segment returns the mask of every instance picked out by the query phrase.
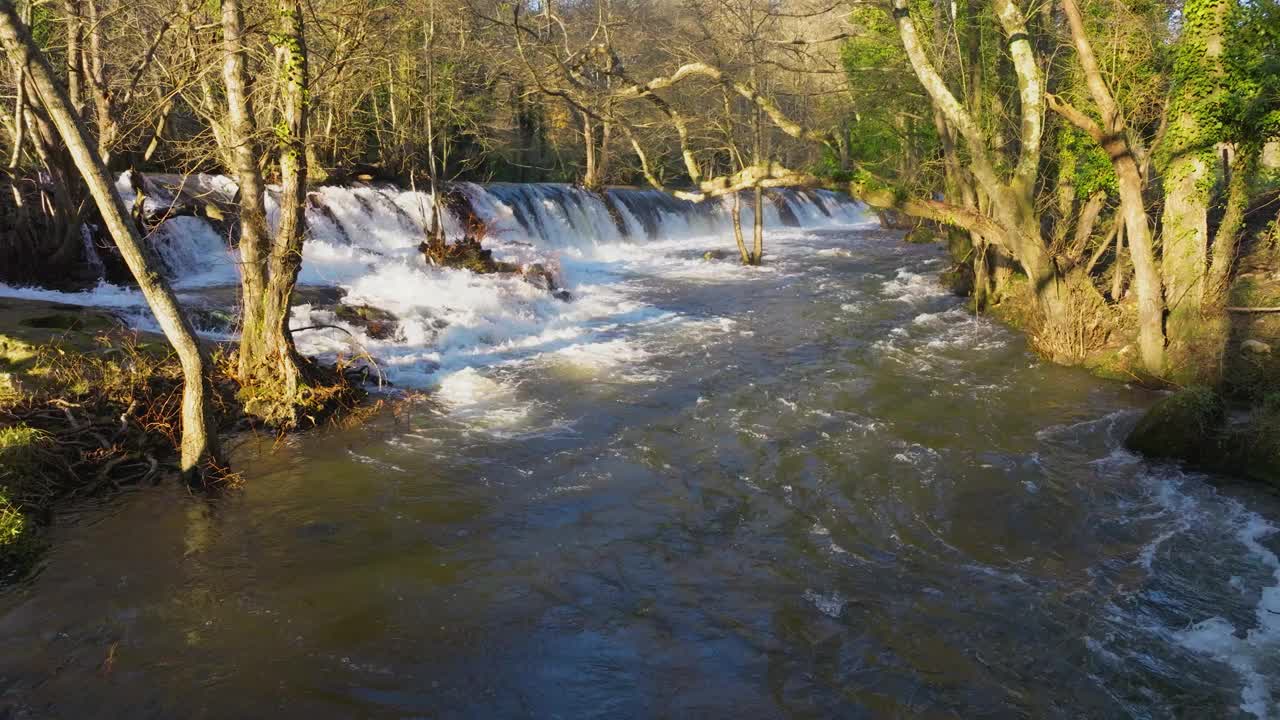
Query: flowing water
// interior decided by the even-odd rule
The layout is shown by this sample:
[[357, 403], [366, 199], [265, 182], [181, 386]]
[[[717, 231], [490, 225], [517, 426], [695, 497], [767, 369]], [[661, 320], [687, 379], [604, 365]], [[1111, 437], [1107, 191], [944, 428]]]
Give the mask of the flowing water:
[[[937, 247], [910, 246], [862, 221], [857, 207], [834, 196], [785, 194], [769, 212], [768, 264], [754, 270], [700, 258], [709, 247], [732, 250], [721, 207], [692, 209], [640, 191], [615, 191], [610, 202], [561, 186], [466, 188], [500, 256], [552, 264], [574, 297], [565, 303], [518, 279], [425, 268], [414, 250], [428, 211], [419, 194], [380, 189], [323, 189], [314, 200], [305, 281], [343, 286], [345, 303], [390, 309], [401, 321], [394, 335], [375, 340], [357, 326], [299, 334], [309, 353], [371, 355], [395, 387], [430, 389], [428, 399], [399, 405], [360, 428], [298, 435], [279, 444], [242, 438], [235, 455], [245, 486], [219, 497], [194, 496], [169, 483], [75, 508], [55, 518], [52, 549], [37, 576], [0, 596], [0, 704], [14, 717], [759, 717], [1280, 717], [1280, 564], [1274, 527], [1280, 504], [1248, 487], [1141, 460], [1119, 446], [1151, 394], [1035, 360], [1017, 334], [970, 314], [933, 279], [945, 263]], [[159, 246], [189, 303], [215, 304], [233, 264], [219, 235], [191, 218]], [[108, 286], [77, 296], [8, 287], [3, 293], [112, 305], [145, 326], [132, 291]], [[318, 300], [297, 307], [297, 326], [341, 322]]]

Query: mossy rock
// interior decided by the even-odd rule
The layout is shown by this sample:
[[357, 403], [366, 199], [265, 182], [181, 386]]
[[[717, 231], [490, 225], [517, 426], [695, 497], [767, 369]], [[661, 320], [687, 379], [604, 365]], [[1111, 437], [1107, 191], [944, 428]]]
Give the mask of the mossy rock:
[[364, 328], [369, 336], [374, 339], [387, 339], [395, 335], [399, 327], [399, 319], [391, 312], [378, 308], [366, 305], [354, 305], [342, 304], [335, 307], [333, 311], [336, 318], [353, 326]]
[[1221, 396], [1211, 387], [1192, 387], [1177, 392], [1153, 405], [1125, 439], [1126, 448], [1153, 458], [1178, 459], [1193, 463], [1211, 461], [1218, 453], [1215, 437], [1225, 420], [1225, 405]]
[[959, 297], [967, 297], [973, 294], [975, 278], [972, 266], [964, 263], [959, 263], [942, 272], [939, 277], [940, 283], [953, 294]]
[[904, 239], [906, 243], [913, 244], [927, 244], [934, 243], [937, 239], [935, 234], [932, 229], [923, 225], [915, 227], [908, 231]]

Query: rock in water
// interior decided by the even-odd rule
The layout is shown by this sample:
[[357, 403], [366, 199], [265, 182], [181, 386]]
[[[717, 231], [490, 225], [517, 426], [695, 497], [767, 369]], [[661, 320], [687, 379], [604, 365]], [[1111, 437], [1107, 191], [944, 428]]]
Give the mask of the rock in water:
[[333, 310], [335, 318], [353, 326], [363, 328], [369, 337], [378, 340], [388, 339], [394, 336], [399, 328], [398, 318], [390, 312], [377, 308], [365, 305], [344, 305], [337, 305]]
[[442, 266], [466, 269], [479, 274], [510, 273], [518, 273], [524, 281], [551, 294], [555, 298], [564, 301], [572, 300], [571, 294], [560, 287], [553, 272], [540, 263], [533, 263], [523, 268], [511, 263], [493, 260], [492, 251], [482, 248], [480, 241], [474, 237], [468, 236], [452, 243], [429, 242], [420, 244], [419, 248], [429, 263]]
[[523, 279], [532, 285], [550, 293], [556, 299], [565, 302], [572, 301], [572, 294], [567, 290], [560, 287], [553, 273], [540, 263], [534, 263], [523, 269], [522, 274]]
[[533, 263], [524, 268], [522, 272], [523, 279], [530, 284], [546, 291], [554, 293], [559, 287], [553, 274], [542, 263]]
[[708, 250], [702, 256], [704, 260], [711, 261], [715, 261], [724, 260], [726, 257], [726, 253], [721, 250]]
[[1179, 459], [1198, 464], [1210, 460], [1216, 451], [1215, 435], [1225, 422], [1225, 405], [1221, 396], [1210, 387], [1192, 387], [1177, 392], [1153, 405], [1126, 438], [1125, 447], [1153, 458]]
[[1241, 350], [1247, 354], [1270, 354], [1272, 350], [1271, 346], [1264, 342], [1253, 339], [1246, 339], [1241, 344]]
[[478, 274], [513, 272], [519, 271], [514, 264], [493, 260], [492, 251], [483, 248], [479, 239], [472, 236], [466, 236], [452, 243], [425, 242], [420, 244], [419, 249], [430, 264], [470, 270]]

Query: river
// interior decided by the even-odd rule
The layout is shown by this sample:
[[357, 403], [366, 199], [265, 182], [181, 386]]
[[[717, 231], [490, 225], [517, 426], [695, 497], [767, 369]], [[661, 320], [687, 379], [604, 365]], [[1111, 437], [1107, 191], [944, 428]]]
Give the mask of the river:
[[[364, 425], [289, 437], [237, 439], [234, 461], [244, 486], [211, 498], [166, 483], [72, 508], [55, 518], [49, 554], [33, 579], [0, 595], [0, 706], [12, 717], [440, 717], [453, 718], [1280, 717], [1280, 563], [1275, 529], [1280, 503], [1250, 486], [1141, 460], [1120, 445], [1152, 393], [1036, 360], [1018, 334], [968, 312], [934, 280], [945, 259], [937, 246], [911, 246], [869, 224], [836, 223], [822, 229], [772, 229], [762, 269], [703, 259], [706, 236], [599, 244], [557, 257], [573, 302], [541, 298], [499, 308], [475, 281], [451, 275], [426, 289], [402, 266], [347, 280], [353, 296], [376, 297], [407, 318], [413, 292], [431, 292], [405, 335], [374, 353], [397, 388], [431, 388], [422, 400], [396, 401]], [[306, 341], [315, 353], [342, 339], [334, 332]]]

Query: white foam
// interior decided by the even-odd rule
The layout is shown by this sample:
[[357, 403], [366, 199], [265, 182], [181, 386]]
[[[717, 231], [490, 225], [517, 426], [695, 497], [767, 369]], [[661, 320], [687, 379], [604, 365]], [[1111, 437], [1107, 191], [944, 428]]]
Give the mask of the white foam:
[[1280, 706], [1273, 699], [1272, 679], [1280, 669], [1280, 559], [1262, 544], [1262, 540], [1278, 530], [1259, 515], [1246, 510], [1235, 501], [1230, 501], [1240, 516], [1238, 537], [1254, 557], [1271, 570], [1275, 584], [1262, 589], [1255, 611], [1255, 626], [1246, 630], [1237, 628], [1223, 617], [1208, 617], [1174, 636], [1185, 646], [1225, 662], [1238, 672], [1243, 681], [1241, 709], [1261, 719], [1280, 717]]
[[915, 273], [905, 268], [901, 268], [896, 271], [895, 277], [886, 281], [881, 289], [881, 293], [884, 297], [914, 304], [941, 297], [947, 296], [949, 292], [943, 288], [934, 275], [930, 274]]
[[17, 287], [0, 283], [0, 296], [13, 298], [110, 308], [135, 308], [145, 306], [145, 301], [139, 291], [103, 282], [90, 290], [79, 292], [69, 292], [33, 287]]
[[816, 255], [827, 257], [853, 257], [853, 252], [846, 248], [827, 248], [817, 251]]
[[810, 602], [822, 613], [834, 619], [839, 619], [848, 601], [840, 592], [834, 591], [823, 593], [810, 589], [806, 589], [803, 594], [804, 599]]
[[444, 376], [437, 388], [436, 397], [452, 409], [454, 415], [475, 427], [493, 431], [505, 431], [515, 429], [528, 421], [535, 405], [530, 402], [523, 402], [518, 398], [515, 388], [485, 376], [473, 368], [467, 368]]

